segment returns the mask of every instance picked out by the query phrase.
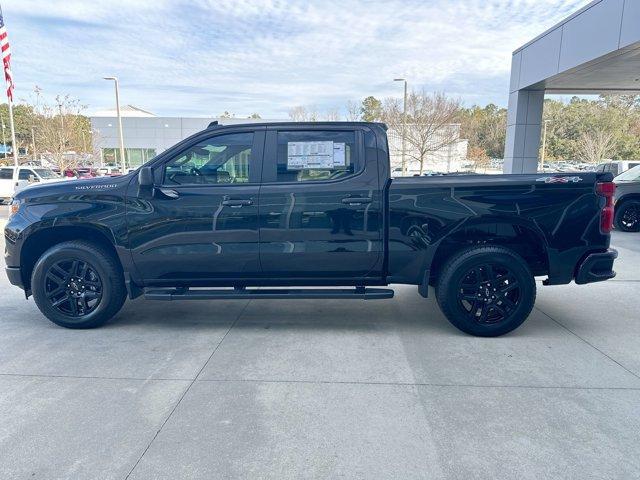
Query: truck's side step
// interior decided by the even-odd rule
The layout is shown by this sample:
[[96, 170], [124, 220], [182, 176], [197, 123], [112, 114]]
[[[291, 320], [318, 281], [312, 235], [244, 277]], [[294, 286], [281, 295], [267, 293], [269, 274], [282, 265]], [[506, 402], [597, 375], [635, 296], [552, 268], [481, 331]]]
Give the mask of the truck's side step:
[[145, 299], [170, 301], [175, 300], [202, 300], [225, 299], [361, 299], [368, 300], [393, 298], [395, 292], [391, 289], [358, 287], [349, 289], [247, 289], [243, 288], [231, 289], [202, 289], [146, 288], [144, 292]]

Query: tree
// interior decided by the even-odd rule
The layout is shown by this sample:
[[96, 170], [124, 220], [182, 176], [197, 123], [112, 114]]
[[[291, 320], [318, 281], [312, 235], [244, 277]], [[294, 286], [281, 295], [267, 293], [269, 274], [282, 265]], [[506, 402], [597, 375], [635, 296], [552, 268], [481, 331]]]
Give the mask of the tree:
[[234, 118], [235, 116], [235, 115], [225, 110], [218, 118], [223, 119], [227, 119]]
[[498, 107], [492, 103], [484, 107], [475, 106], [461, 109], [459, 119], [461, 126], [460, 137], [468, 140], [470, 149], [477, 147], [483, 149], [488, 157], [493, 158], [502, 158], [504, 151], [506, 132], [506, 109]]
[[362, 102], [360, 110], [361, 116], [363, 121], [371, 122], [380, 121], [383, 116], [383, 107], [382, 102], [373, 96], [370, 96], [365, 98]]
[[311, 121], [313, 122], [318, 121], [318, 115], [317, 111], [315, 107], [297, 106], [293, 106], [289, 111], [289, 116], [292, 121], [297, 122], [304, 122]]
[[340, 113], [338, 109], [334, 108], [328, 110], [325, 116], [327, 121], [339, 121], [340, 119]]
[[[413, 91], [407, 96], [406, 129], [405, 136], [408, 147], [405, 153], [410, 160], [418, 162], [420, 174], [424, 171], [425, 163], [429, 155], [438, 152], [459, 140], [459, 126], [455, 123], [459, 116], [460, 100], [449, 98], [443, 93], [428, 94], [423, 91], [417, 92]], [[384, 103], [382, 118], [388, 126], [398, 132], [403, 132], [403, 102], [395, 98], [387, 98]]]
[[253, 113], [248, 117], [246, 118], [251, 119], [260, 119], [262, 118], [260, 114], [258, 113]]
[[80, 101], [67, 95], [57, 95], [54, 103], [50, 103], [41, 97], [39, 90], [36, 90], [37, 104], [34, 120], [34, 128], [36, 144], [39, 152], [48, 154], [53, 162], [61, 171], [77, 167], [78, 159], [76, 152], [81, 151], [85, 152], [91, 147], [90, 126], [89, 119], [81, 114], [86, 108]]
[[572, 160], [580, 158], [595, 158], [596, 153], [593, 149], [599, 144], [607, 147], [606, 156], [613, 159], [640, 159], [640, 97], [627, 95], [607, 95], [594, 100], [574, 97], [567, 103], [549, 99], [545, 100], [543, 118], [547, 123], [547, 134], [546, 157], [551, 160]]
[[[32, 126], [34, 125], [36, 116], [33, 106], [26, 104], [15, 104], [13, 108], [15, 133], [16, 133], [16, 141], [18, 149], [30, 149], [32, 144]], [[8, 104], [0, 104], [0, 111], [1, 123], [4, 127], [5, 141], [7, 145], [11, 145], [11, 136], [8, 109]]]
[[473, 163], [475, 171], [481, 170], [485, 171], [490, 165], [490, 158], [487, 153], [485, 149], [479, 146], [471, 146], [468, 150], [467, 155], [467, 159]]
[[610, 132], [602, 130], [595, 130], [593, 131], [585, 132], [580, 135], [577, 147], [578, 158], [589, 163], [598, 163], [609, 157], [611, 151], [614, 145], [614, 135]]
[[361, 106], [351, 100], [347, 102], [346, 109], [347, 114], [346, 117], [347, 121], [359, 121], [361, 118]]

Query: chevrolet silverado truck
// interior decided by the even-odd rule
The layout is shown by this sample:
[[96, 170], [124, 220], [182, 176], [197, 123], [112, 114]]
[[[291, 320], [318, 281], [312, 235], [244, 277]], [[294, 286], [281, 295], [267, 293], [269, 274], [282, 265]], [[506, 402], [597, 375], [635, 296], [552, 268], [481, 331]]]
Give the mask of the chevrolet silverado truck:
[[433, 293], [446, 318], [461, 331], [480, 336], [500, 336], [518, 327], [530, 315], [536, 296], [536, 277], [545, 277], [542, 285], [583, 284], [612, 278], [616, 251], [609, 249], [615, 187], [611, 173], [586, 172], [561, 174], [486, 175], [392, 178], [385, 125], [364, 122], [276, 123], [224, 126], [213, 123], [205, 130], [182, 141], [127, 175], [29, 187], [13, 196], [6, 228], [6, 271], [11, 283], [23, 289], [27, 298], [32, 295], [40, 311], [55, 324], [71, 328], [100, 327], [118, 312], [127, 298], [143, 296], [150, 300], [279, 299], [388, 299], [395, 295], [389, 284], [412, 284], [423, 298]]

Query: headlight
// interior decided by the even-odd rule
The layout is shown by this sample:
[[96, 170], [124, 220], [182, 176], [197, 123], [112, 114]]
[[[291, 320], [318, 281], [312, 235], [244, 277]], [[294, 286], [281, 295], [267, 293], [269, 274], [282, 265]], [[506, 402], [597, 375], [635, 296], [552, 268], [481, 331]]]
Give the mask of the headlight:
[[9, 207], [9, 213], [8, 218], [10, 218], [18, 212], [21, 204], [21, 200], [12, 199], [12, 200]]

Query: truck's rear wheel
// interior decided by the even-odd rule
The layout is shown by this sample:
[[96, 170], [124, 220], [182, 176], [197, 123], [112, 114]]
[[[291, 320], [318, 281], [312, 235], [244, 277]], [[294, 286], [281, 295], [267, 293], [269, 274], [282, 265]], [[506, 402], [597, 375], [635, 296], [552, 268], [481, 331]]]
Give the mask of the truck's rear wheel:
[[477, 336], [491, 337], [503, 335], [513, 330], [523, 323], [530, 313], [535, 302], [536, 288], [534, 277], [524, 259], [515, 252], [506, 248], [494, 246], [470, 247], [451, 258], [443, 268], [436, 286], [436, 298], [443, 312], [452, 324], [464, 332]]
[[617, 229], [627, 232], [636, 232], [640, 231], [640, 202], [631, 200], [633, 201], [627, 201], [618, 207], [616, 209], [614, 222]]
[[34, 268], [31, 281], [31, 286], [35, 302], [42, 313], [50, 320], [58, 325], [69, 328], [93, 328], [103, 325], [120, 310], [126, 298], [126, 290], [122, 273], [112, 255], [103, 249], [91, 243], [80, 241], [71, 241], [55, 245], [44, 253], [37, 262]]

